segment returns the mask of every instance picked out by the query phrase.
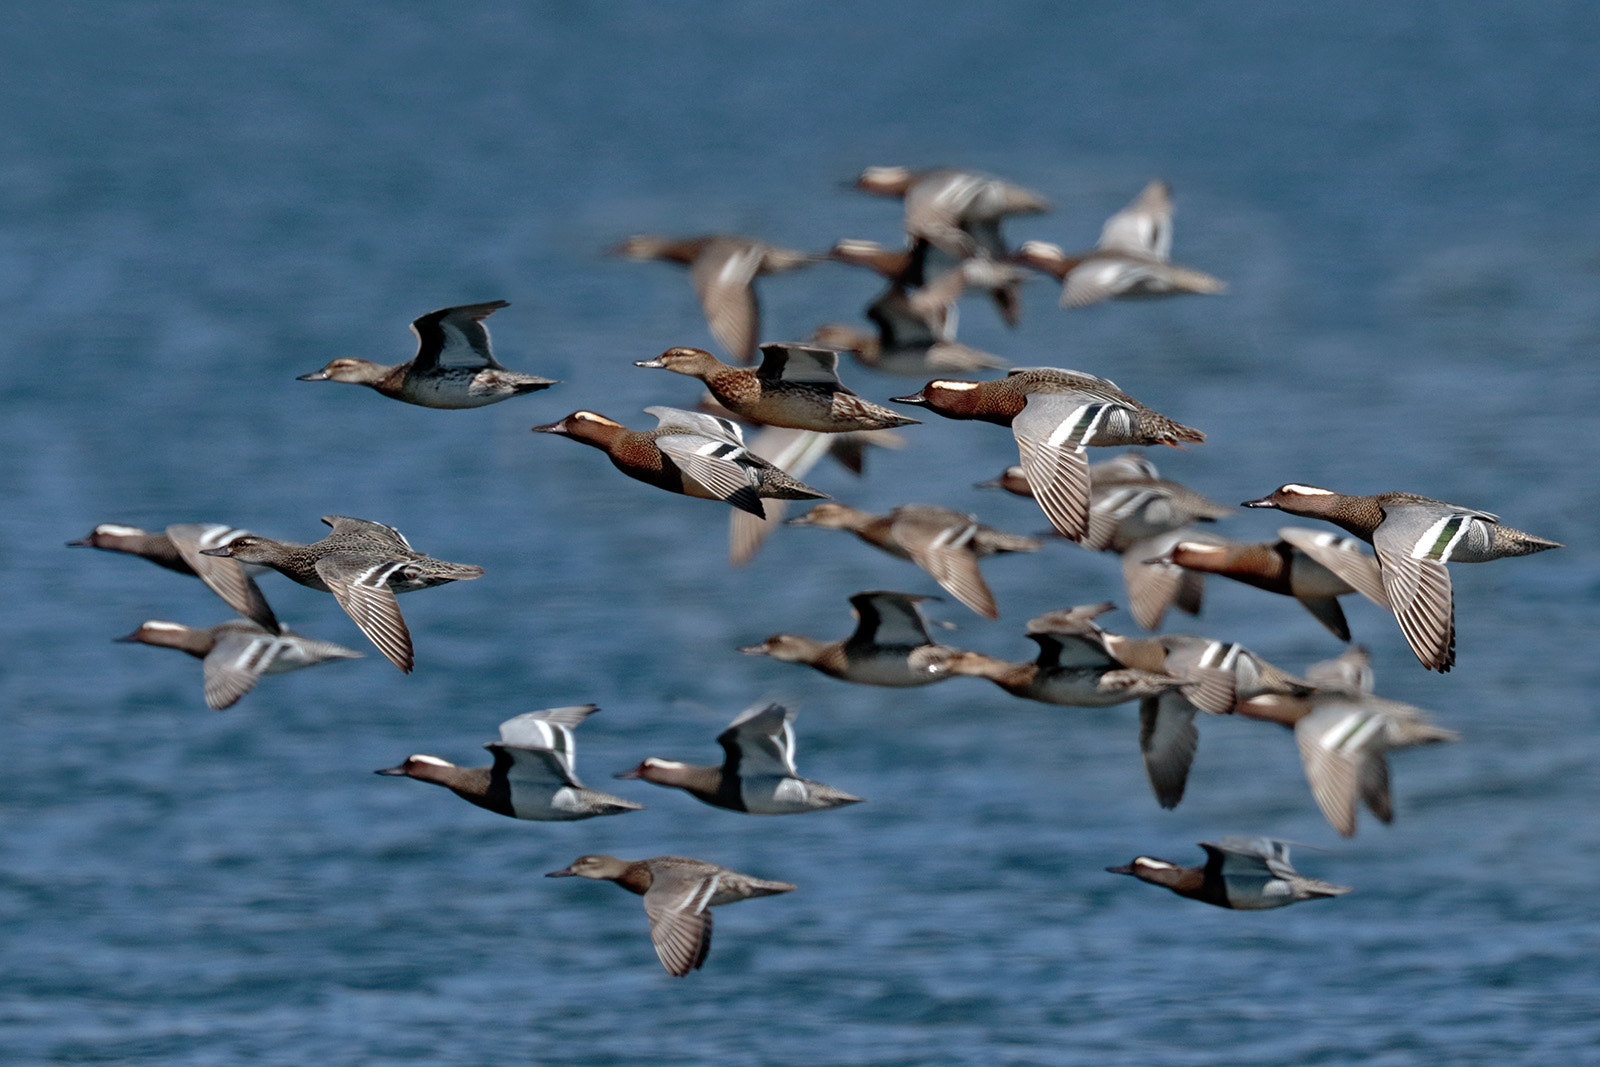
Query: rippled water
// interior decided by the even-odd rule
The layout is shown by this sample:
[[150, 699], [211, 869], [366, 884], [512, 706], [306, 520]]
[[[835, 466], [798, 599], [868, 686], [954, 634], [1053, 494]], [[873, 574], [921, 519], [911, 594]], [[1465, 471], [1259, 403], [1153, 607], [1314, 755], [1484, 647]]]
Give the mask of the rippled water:
[[[8, 106], [0, 110], [0, 289], [9, 328], [0, 420], [7, 761], [0, 806], [0, 1061], [162, 1064], [616, 1062], [1375, 1064], [1586, 1062], [1600, 1040], [1596, 923], [1595, 555], [1600, 231], [1593, 205], [1595, 11], [1575, 4], [1072, 7], [688, 5], [216, 5], [173, 0], [135, 5], [54, 4], [13, 12], [0, 46]], [[1464, 740], [1396, 757], [1397, 822], [1340, 842], [1316, 813], [1288, 734], [1260, 723], [1208, 719], [1185, 803], [1163, 813], [1143, 781], [1132, 708], [1078, 711], [1020, 702], [977, 680], [902, 692], [858, 687], [731, 650], [778, 630], [842, 636], [856, 589], [934, 589], [918, 571], [839, 534], [785, 529], [749, 569], [726, 568], [724, 510], [623, 480], [597, 453], [526, 431], [583, 406], [638, 424], [646, 404], [691, 402], [694, 383], [630, 366], [672, 344], [710, 342], [682, 275], [598, 254], [632, 231], [740, 230], [808, 249], [847, 235], [895, 241], [898, 206], [841, 188], [867, 163], [982, 167], [1045, 192], [1058, 208], [1010, 233], [1081, 245], [1152, 176], [1178, 191], [1176, 258], [1231, 280], [1229, 296], [1062, 312], [1039, 281], [1014, 333], [976, 301], [963, 310], [962, 339], [1018, 362], [1089, 369], [1210, 435], [1204, 447], [1156, 456], [1164, 472], [1231, 503], [1294, 479], [1362, 492], [1400, 487], [1490, 510], [1569, 549], [1456, 571], [1460, 664], [1443, 678], [1419, 670], [1385, 612], [1347, 607], [1387, 695], [1435, 710]], [[405, 600], [419, 669], [405, 678], [376, 656], [268, 680], [225, 715], [206, 711], [192, 660], [109, 641], [151, 616], [207, 625], [226, 613], [200, 586], [139, 562], [60, 547], [96, 523], [216, 520], [310, 541], [329, 511], [393, 522], [425, 552], [484, 565], [487, 576]], [[716, 734], [744, 705], [771, 696], [799, 703], [800, 769], [869, 803], [807, 817], [757, 820], [636, 783], [615, 783], [648, 812], [571, 824], [517, 824], [424, 785], [370, 775], [417, 750], [469, 763], [502, 718], [533, 708], [593, 700], [604, 710], [580, 730], [579, 770], [596, 784], [649, 754], [711, 761]], [[352, 388], [294, 382], [336, 354], [405, 359], [410, 317], [446, 304], [497, 298], [496, 347], [507, 365], [565, 380], [557, 389], [476, 412], [422, 411]], [[799, 892], [721, 910], [709, 965], [684, 982], [660, 971], [637, 900], [611, 886], [539, 877], [587, 851], [691, 854], [800, 885]], [[815, 484], [862, 508], [937, 501], [1022, 532], [1044, 525], [1032, 504], [969, 488], [1015, 458], [1006, 432], [944, 421], [911, 429], [906, 450], [873, 456], [865, 480], [819, 469]], [[1261, 832], [1325, 847], [1297, 856], [1305, 872], [1356, 887], [1348, 897], [1260, 915], [1215, 910], [1102, 872], [1140, 852], [1192, 863], [1196, 840]], [[1042, 610], [1122, 595], [1115, 560], [1055, 545], [986, 566], [1005, 618], [987, 624], [950, 601], [933, 607], [949, 642], [1021, 659], [1021, 622]], [[1292, 670], [1338, 649], [1295, 605], [1213, 581], [1204, 617], [1174, 626], [1238, 640]], [[875, 289], [867, 276], [824, 264], [764, 286], [769, 338], [854, 316]], [[263, 589], [301, 632], [367, 647], [332, 599], [268, 575]], [[908, 386], [852, 367], [847, 381], [879, 400]], [[1246, 512], [1220, 532], [1267, 537], [1280, 518]]]

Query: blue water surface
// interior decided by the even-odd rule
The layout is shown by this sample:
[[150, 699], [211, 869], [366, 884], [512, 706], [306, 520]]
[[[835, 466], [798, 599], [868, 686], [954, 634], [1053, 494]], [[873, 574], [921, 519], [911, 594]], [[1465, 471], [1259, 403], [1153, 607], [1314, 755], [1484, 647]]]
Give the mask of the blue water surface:
[[[0, 638], [7, 767], [0, 787], [0, 1062], [188, 1065], [343, 1064], [1495, 1064], [1600, 1062], [1596, 666], [1600, 441], [1600, 214], [1594, 209], [1600, 9], [1585, 4], [1244, 4], [356, 3], [63, 2], [12, 6], [0, 44], [0, 296], [8, 323], [0, 407]], [[1396, 821], [1340, 841], [1317, 813], [1289, 733], [1262, 723], [1208, 718], [1186, 799], [1166, 813], [1149, 796], [1131, 707], [1086, 711], [1021, 702], [976, 679], [905, 691], [859, 687], [733, 650], [778, 630], [842, 637], [855, 590], [938, 591], [923, 573], [840, 534], [783, 529], [749, 568], [726, 565], [726, 509], [627, 481], [593, 451], [526, 431], [583, 407], [641, 426], [647, 404], [692, 405], [695, 382], [630, 365], [672, 345], [713, 343], [681, 271], [602, 255], [630, 232], [741, 232], [816, 251], [843, 236], [899, 241], [900, 206], [844, 187], [866, 165], [981, 168], [1043, 192], [1057, 210], [1011, 223], [1008, 234], [1081, 246], [1152, 177], [1177, 190], [1176, 258], [1229, 280], [1228, 295], [1063, 311], [1053, 284], [1031, 282], [1014, 332], [977, 299], [963, 305], [961, 339], [1016, 362], [1090, 370], [1209, 435], [1204, 446], [1153, 456], [1164, 472], [1230, 504], [1296, 480], [1360, 493], [1402, 488], [1488, 510], [1569, 548], [1455, 572], [1459, 665], [1445, 677], [1421, 671], [1386, 612], [1360, 601], [1346, 607], [1385, 695], [1430, 709], [1463, 740], [1395, 756]], [[227, 612], [202, 586], [135, 560], [61, 547], [99, 522], [225, 521], [277, 537], [314, 541], [328, 512], [391, 522], [425, 552], [486, 567], [485, 577], [404, 600], [419, 665], [404, 677], [373, 651], [331, 598], [267, 574], [262, 588], [296, 630], [366, 649], [366, 659], [268, 679], [226, 714], [206, 710], [194, 660], [110, 641], [151, 617], [209, 626]], [[580, 701], [603, 708], [579, 733], [579, 773], [649, 807], [647, 812], [567, 824], [513, 823], [423, 784], [372, 776], [415, 751], [471, 764], [504, 717]], [[502, 298], [491, 326], [503, 362], [564, 384], [477, 412], [425, 411], [353, 387], [295, 382], [336, 355], [408, 359], [408, 320], [437, 306]], [[869, 799], [839, 812], [764, 820], [608, 776], [651, 754], [712, 762], [715, 734], [751, 701], [795, 702], [802, 772]], [[540, 877], [586, 852], [693, 855], [800, 886], [795, 893], [721, 909], [707, 967], [680, 982], [656, 964], [638, 900], [609, 885]], [[931, 419], [857, 478], [820, 466], [812, 483], [860, 508], [939, 502], [1020, 532], [1045, 525], [1032, 503], [970, 487], [1016, 459], [1004, 429]], [[1141, 852], [1189, 863], [1223, 833], [1266, 833], [1328, 849], [1296, 853], [1305, 873], [1355, 887], [1349, 896], [1261, 914], [1218, 910], [1103, 872]], [[1032, 614], [1123, 595], [1117, 560], [1061, 544], [986, 565], [1004, 617], [989, 624], [950, 600], [929, 605], [943, 641], [1021, 659]], [[1289, 601], [1213, 580], [1204, 615], [1167, 626], [1239, 641], [1292, 671], [1339, 652], [1338, 642]], [[859, 316], [876, 279], [829, 263], [763, 284], [768, 339]], [[1233, 538], [1270, 538], [1283, 516], [1245, 511], [1218, 526]], [[850, 365], [846, 381], [878, 401], [917, 386]]]

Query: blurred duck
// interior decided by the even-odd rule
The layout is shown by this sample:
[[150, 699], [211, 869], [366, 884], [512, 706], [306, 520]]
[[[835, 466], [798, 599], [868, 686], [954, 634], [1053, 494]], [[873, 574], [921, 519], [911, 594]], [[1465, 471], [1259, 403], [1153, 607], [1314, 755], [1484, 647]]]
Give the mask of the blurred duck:
[[607, 855], [585, 855], [561, 870], [550, 872], [547, 877], [575, 876], [611, 881], [643, 898], [655, 950], [667, 972], [681, 978], [703, 965], [709, 951], [713, 924], [708, 908], [747, 899], [793, 891], [793, 884], [756, 878], [700, 859], [664, 855], [630, 862]]
[[1040, 647], [1033, 663], [1016, 663], [965, 650], [952, 658], [947, 668], [952, 674], [986, 678], [1016, 697], [1057, 705], [1103, 707], [1155, 695], [1179, 684], [1179, 680], [1162, 673], [1127, 668], [1107, 650], [1104, 633], [1094, 619], [1114, 607], [1109, 601], [1043, 615], [1029, 622], [1027, 636]]
[[234, 620], [204, 629], [161, 620], [148, 620], [131, 634], [115, 640], [177, 649], [203, 660], [204, 701], [214, 710], [225, 710], [254, 688], [261, 675], [286, 673], [338, 658], [361, 658], [361, 653], [333, 643], [300, 636], [285, 629], [268, 630], [249, 620]]
[[267, 565], [302, 585], [330, 593], [379, 650], [403, 672], [410, 673], [414, 664], [412, 640], [396, 601], [396, 595], [459, 580], [475, 579], [484, 573], [480, 566], [445, 562], [415, 551], [399, 531], [383, 524], [345, 516], [328, 515], [321, 518], [333, 531], [323, 539], [309, 545], [243, 533], [224, 545], [203, 550], [202, 555], [231, 557], [241, 562]]
[[[1275, 508], [1291, 514], [1330, 521], [1375, 547], [1384, 593], [1411, 648], [1426, 669], [1447, 672], [1455, 661], [1455, 641], [1452, 587], [1447, 562], [1481, 562], [1509, 556], [1521, 556], [1563, 546], [1559, 543], [1499, 525], [1498, 516], [1406, 492], [1387, 492], [1370, 495], [1350, 495], [1312, 486], [1291, 483], [1282, 486], [1265, 498], [1244, 502], [1245, 507]], [[1358, 564], [1341, 566], [1339, 557], [1319, 561], [1358, 589], [1367, 572]]]
[[1170, 263], [1173, 206], [1169, 187], [1162, 180], [1151, 181], [1136, 199], [1106, 222], [1096, 250], [1069, 255], [1056, 244], [1037, 240], [1025, 242], [1012, 258], [1015, 262], [1045, 272], [1063, 283], [1062, 306], [1081, 307], [1116, 298], [1167, 296], [1188, 293], [1216, 294], [1225, 291], [1227, 284], [1205, 273]]
[[[1288, 527], [1280, 529], [1278, 541], [1250, 543], [1216, 540], [1207, 542], [1180, 540], [1148, 563], [1173, 565], [1195, 572], [1221, 575], [1267, 591], [1293, 597], [1340, 640], [1350, 641], [1349, 628], [1337, 597], [1359, 591], [1382, 607], [1388, 608], [1376, 559], [1361, 550], [1358, 541], [1311, 529]], [[1340, 577], [1329, 564], [1346, 573], [1364, 572], [1365, 580], [1360, 588]]]
[[1007, 365], [991, 356], [955, 343], [958, 314], [957, 301], [967, 288], [987, 289], [1007, 324], [1015, 325], [1020, 312], [1020, 285], [1025, 277], [1018, 268], [987, 255], [955, 259], [933, 250], [926, 240], [914, 239], [906, 249], [896, 251], [870, 241], [847, 239], [836, 242], [825, 256], [833, 261], [868, 268], [887, 280], [887, 288], [867, 307], [867, 316], [880, 328], [877, 365], [895, 372], [908, 372], [916, 347], [923, 349], [920, 361], [955, 370]]
[[759, 306], [754, 281], [762, 275], [782, 273], [810, 265], [817, 257], [738, 235], [714, 234], [682, 238], [648, 235], [634, 235], [611, 250], [612, 254], [635, 260], [661, 260], [689, 267], [692, 282], [714, 339], [736, 360], [745, 364], [753, 361], [760, 332]]
[[1276, 667], [1236, 643], [1189, 635], [1163, 635], [1141, 639], [1106, 633], [1104, 647], [1124, 666], [1174, 678], [1178, 684], [1140, 699], [1140, 745], [1151, 786], [1161, 807], [1171, 809], [1181, 801], [1198, 742], [1195, 718], [1197, 710], [1219, 715], [1231, 713], [1239, 701], [1277, 695], [1306, 695], [1312, 685]]
[[790, 524], [851, 531], [867, 543], [900, 558], [909, 560], [930, 574], [950, 594], [977, 613], [989, 619], [999, 618], [996, 602], [978, 567], [980, 558], [994, 554], [1037, 550], [1041, 543], [1035, 539], [1007, 533], [978, 523], [972, 516], [941, 507], [926, 505], [901, 505], [885, 515], [876, 515], [844, 505], [830, 502], [816, 505], [804, 515], [790, 520]]
[[833, 677], [861, 684], [895, 687], [921, 686], [950, 678], [949, 662], [959, 650], [932, 643], [917, 604], [929, 598], [900, 592], [872, 591], [855, 594], [849, 599], [858, 625], [849, 638], [831, 643], [793, 634], [774, 634], [759, 644], [739, 648], [743, 654], [769, 656], [783, 662], [804, 664]]
[[1305, 694], [1261, 693], [1236, 703], [1235, 711], [1242, 716], [1273, 722], [1293, 729], [1307, 780], [1316, 802], [1331, 826], [1343, 837], [1356, 834], [1358, 804], [1364, 804], [1382, 822], [1391, 823], [1394, 813], [1387, 756], [1388, 751], [1459, 739], [1458, 733], [1431, 724], [1421, 709], [1372, 695], [1373, 681], [1368, 650], [1357, 645], [1338, 658], [1311, 666], [1305, 675], [1313, 690]]
[[605, 451], [614, 466], [628, 476], [667, 491], [702, 499], [719, 500], [765, 519], [760, 498], [799, 499], [827, 497], [746, 448], [737, 423], [707, 414], [660, 406], [644, 409], [659, 420], [656, 430], [634, 431], [593, 411], [578, 411], [555, 423], [532, 427], [532, 432], [557, 434]]
[[[1153, 463], [1142, 453], [1132, 452], [1090, 465], [1091, 488], [1088, 532], [1082, 543], [1087, 548], [1120, 554], [1131, 614], [1142, 629], [1158, 629], [1167, 610], [1174, 607], [1196, 616], [1201, 610], [1205, 576], [1160, 559], [1179, 539], [1204, 544], [1223, 540], [1195, 527], [1193, 523], [1214, 521], [1232, 510], [1175, 481], [1161, 477]], [[1017, 495], [1032, 498], [1032, 491], [1022, 467], [1015, 465], [979, 487], [1000, 488]]]
[[1108, 380], [1076, 371], [1053, 368], [1018, 368], [1004, 378], [987, 382], [933, 380], [917, 394], [892, 399], [896, 402], [922, 405], [950, 419], [974, 419], [1011, 427], [1018, 445], [1021, 463], [1035, 499], [1057, 530], [1070, 539], [1081, 542], [1089, 536], [1091, 481], [1086, 445], [1174, 445], [1205, 440], [1202, 432], [1180, 424], [1144, 406]]
[[1183, 896], [1224, 908], [1240, 910], [1263, 910], [1285, 906], [1305, 900], [1342, 895], [1351, 889], [1300, 875], [1289, 863], [1289, 843], [1269, 838], [1225, 837], [1220, 843], [1200, 842], [1208, 858], [1203, 865], [1186, 867], [1148, 856], [1139, 856], [1128, 864], [1106, 868], [1109, 873], [1130, 875]]
[[[1035, 192], [987, 175], [945, 168], [916, 171], [902, 166], [872, 166], [863, 171], [855, 182], [856, 189], [876, 195], [903, 198], [905, 209], [905, 231], [914, 242], [927, 242], [922, 276], [929, 279], [957, 266], [967, 272], [969, 282], [988, 289], [1008, 326], [1020, 319], [1020, 285], [1006, 263], [1010, 251], [1001, 232], [1001, 220], [1012, 215], [1049, 212], [1050, 204]], [[992, 277], [981, 276], [986, 270]]]
[[460, 409], [480, 407], [559, 384], [555, 380], [509, 371], [494, 358], [484, 320], [494, 311], [510, 305], [504, 300], [443, 308], [413, 320], [411, 328], [418, 340], [418, 351], [410, 362], [389, 366], [351, 357], [337, 357], [320, 370], [299, 376], [301, 381], [332, 381], [366, 385], [384, 395], [408, 403], [431, 408]]
[[[1007, 363], [1000, 358], [956, 342], [955, 333], [957, 318], [955, 303], [965, 285], [964, 272], [953, 269], [932, 284], [913, 291], [897, 279], [866, 308], [866, 316], [877, 329], [871, 334], [837, 322], [818, 327], [811, 340], [849, 351], [859, 363], [886, 373], [919, 376], [935, 372], [967, 372], [1006, 367]], [[841, 249], [870, 242], [840, 242], [830, 254], [832, 258], [842, 258]]]
[[505, 816], [532, 821], [569, 821], [641, 810], [642, 805], [585, 787], [576, 775], [573, 729], [598, 709], [592, 704], [540, 710], [519, 715], [499, 724], [499, 740], [484, 745], [494, 756], [491, 767], [461, 767], [433, 755], [413, 754], [400, 765], [374, 772], [381, 775], [403, 776], [443, 786], [470, 803]]
[[665, 369], [700, 379], [719, 403], [738, 416], [757, 423], [827, 433], [887, 429], [920, 422], [863, 399], [842, 385], [837, 376], [838, 350], [799, 343], [773, 343], [760, 345], [763, 358], [759, 369], [732, 367], [702, 349], [674, 346], [655, 359], [635, 362], [638, 367]]
[[776, 703], [752, 705], [716, 738], [726, 754], [721, 766], [697, 766], [656, 757], [645, 758], [635, 769], [615, 775], [621, 779], [640, 779], [660, 785], [680, 788], [708, 805], [759, 815], [803, 813], [858, 803], [862, 799], [827, 785], [799, 777], [795, 764], [794, 711]]
[[233, 609], [269, 632], [276, 633], [282, 628], [259, 588], [238, 561], [206, 554], [204, 550], [225, 545], [249, 532], [216, 523], [190, 523], [169, 525], [164, 532], [154, 533], [135, 527], [102, 522], [84, 538], [66, 543], [70, 547], [90, 547], [138, 556], [174, 572], [198, 577]]

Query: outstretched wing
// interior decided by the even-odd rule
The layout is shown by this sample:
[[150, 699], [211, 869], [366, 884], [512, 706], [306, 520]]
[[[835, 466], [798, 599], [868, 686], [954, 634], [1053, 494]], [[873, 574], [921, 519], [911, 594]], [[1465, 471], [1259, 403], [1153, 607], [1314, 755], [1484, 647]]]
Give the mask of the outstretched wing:
[[230, 557], [204, 555], [203, 550], [221, 547], [247, 532], [220, 524], [206, 523], [168, 525], [166, 534], [182, 558], [198, 576], [234, 610], [271, 632], [279, 632], [281, 626], [260, 590], [238, 561]]
[[670, 974], [681, 978], [702, 965], [709, 951], [712, 929], [712, 916], [708, 909], [722, 876], [720, 871], [707, 874], [697, 874], [669, 869], [654, 869], [652, 886], [642, 898], [650, 924], [652, 942], [662, 963]]
[[388, 659], [404, 672], [409, 673], [414, 664], [411, 638], [388, 580], [396, 571], [408, 565], [406, 560], [385, 560], [374, 563], [364, 554], [352, 552], [325, 553], [316, 562], [316, 571], [341, 606], [369, 639]]
[[332, 528], [334, 534], [351, 535], [367, 538], [388, 547], [409, 552], [415, 551], [403, 535], [394, 527], [364, 519], [334, 515], [321, 516], [321, 521]]
[[412, 364], [413, 372], [427, 372], [442, 366], [468, 368], [502, 368], [492, 355], [488, 331], [482, 321], [495, 311], [508, 305], [507, 301], [500, 300], [476, 304], [447, 307], [419, 317], [410, 325], [420, 344]]
[[898, 592], [875, 591], [857, 593], [849, 599], [858, 618], [858, 625], [847, 643], [854, 646], [916, 647], [932, 643], [917, 605], [924, 597]]
[[691, 279], [711, 332], [718, 342], [738, 361], [748, 363], [754, 358], [759, 329], [759, 306], [753, 282], [763, 263], [764, 250], [758, 243], [714, 240], [691, 264]]
[[794, 711], [776, 703], [753, 705], [739, 716], [717, 739], [727, 754], [727, 762], [734, 773], [745, 778], [777, 777], [782, 778], [799, 777], [794, 762], [795, 741], [792, 725]]

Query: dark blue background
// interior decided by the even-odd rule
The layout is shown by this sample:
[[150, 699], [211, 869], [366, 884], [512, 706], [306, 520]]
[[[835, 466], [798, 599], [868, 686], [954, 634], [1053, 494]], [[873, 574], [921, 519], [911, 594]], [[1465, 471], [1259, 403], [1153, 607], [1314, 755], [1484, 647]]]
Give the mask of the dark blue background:
[[[0, 1061], [168, 1064], [615, 1062], [1367, 1064], [1578, 1062], [1597, 1045], [1595, 552], [1599, 291], [1593, 7], [1572, 4], [747, 4], [77, 3], [14, 9], [0, 43], [0, 295], [7, 324], [0, 412], [0, 632], [7, 765], [0, 787]], [[674, 344], [710, 344], [683, 275], [599, 254], [629, 232], [731, 230], [817, 250], [843, 236], [897, 241], [899, 206], [841, 188], [866, 164], [949, 164], [994, 171], [1049, 195], [1058, 210], [1009, 231], [1080, 247], [1153, 176], [1173, 182], [1179, 204], [1175, 258], [1230, 280], [1228, 296], [1060, 311], [1054, 285], [1031, 283], [1017, 332], [972, 301], [961, 337], [1018, 363], [1090, 370], [1210, 436], [1204, 447], [1153, 456], [1164, 472], [1230, 504], [1297, 480], [1361, 493], [1400, 487], [1483, 509], [1572, 547], [1532, 559], [1456, 568], [1460, 664], [1443, 678], [1420, 670], [1384, 611], [1348, 606], [1386, 695], [1434, 710], [1464, 741], [1396, 757], [1397, 822], [1340, 842], [1315, 811], [1289, 733], [1259, 723], [1208, 719], [1185, 803], [1162, 813], [1143, 781], [1133, 709], [1075, 710], [1018, 702], [979, 680], [908, 691], [868, 689], [732, 651], [777, 630], [843, 636], [849, 594], [863, 587], [937, 591], [922, 573], [839, 534], [784, 529], [748, 570], [726, 568], [725, 509], [624, 480], [597, 453], [526, 431], [583, 406], [640, 426], [646, 404], [691, 404], [693, 382], [630, 366]], [[109, 641], [149, 617], [209, 625], [227, 613], [203, 588], [140, 562], [60, 547], [98, 522], [222, 521], [309, 541], [328, 511], [394, 523], [424, 552], [486, 567], [486, 577], [405, 599], [419, 667], [405, 678], [376, 655], [267, 681], [225, 715], [205, 710], [196, 662]], [[571, 825], [513, 823], [426, 786], [371, 776], [416, 750], [471, 763], [500, 720], [537, 707], [592, 701], [604, 710], [580, 730], [579, 770], [595, 785], [650, 754], [711, 761], [715, 735], [743, 706], [769, 696], [798, 702], [801, 771], [869, 799], [847, 810], [784, 820], [736, 816], [642, 784], [614, 783], [649, 811]], [[409, 319], [443, 304], [510, 299], [491, 324], [503, 362], [565, 384], [485, 411], [440, 413], [293, 378], [339, 355], [407, 359]], [[612, 887], [539, 877], [587, 851], [691, 854], [800, 885], [798, 893], [723, 910], [707, 968], [679, 983], [654, 962], [639, 901]], [[858, 507], [941, 502], [1024, 532], [1044, 525], [1031, 503], [968, 488], [1015, 459], [1011, 436], [992, 426], [939, 422], [909, 429], [904, 452], [874, 455], [865, 481], [820, 468], [811, 481]], [[1331, 848], [1297, 855], [1303, 871], [1356, 887], [1350, 897], [1262, 915], [1214, 910], [1102, 872], [1140, 852], [1191, 862], [1195, 840], [1262, 832]], [[1115, 559], [1060, 545], [987, 565], [1005, 617], [987, 624], [950, 601], [931, 607], [945, 641], [1022, 659], [1032, 613], [1123, 594]], [[1339, 648], [1291, 602], [1213, 581], [1205, 617], [1173, 625], [1242, 642], [1292, 670]], [[855, 316], [876, 288], [867, 275], [824, 264], [765, 284], [768, 338]], [[262, 588], [297, 630], [368, 648], [333, 600], [267, 575]], [[877, 400], [915, 387], [851, 367], [846, 381]], [[1267, 538], [1281, 517], [1245, 512], [1220, 532]]]

